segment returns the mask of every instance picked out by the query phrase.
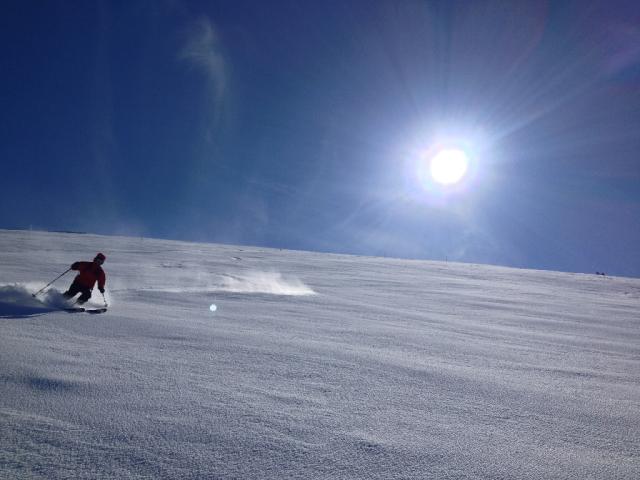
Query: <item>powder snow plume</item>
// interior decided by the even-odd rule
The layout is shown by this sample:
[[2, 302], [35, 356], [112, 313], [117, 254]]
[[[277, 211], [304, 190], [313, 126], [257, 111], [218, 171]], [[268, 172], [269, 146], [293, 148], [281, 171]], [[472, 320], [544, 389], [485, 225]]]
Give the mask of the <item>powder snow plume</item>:
[[292, 296], [314, 295], [316, 293], [309, 287], [296, 277], [284, 277], [280, 272], [267, 272], [256, 271], [236, 276], [225, 275], [221, 278], [223, 279], [222, 291], [237, 293], [261, 293]]
[[66, 307], [67, 305], [63, 296], [59, 291], [53, 288], [41, 293], [37, 297], [33, 297], [32, 293], [37, 292], [41, 285], [34, 284], [23, 284], [18, 283], [10, 284], [0, 285], [0, 316], [25, 315], [35, 314]]

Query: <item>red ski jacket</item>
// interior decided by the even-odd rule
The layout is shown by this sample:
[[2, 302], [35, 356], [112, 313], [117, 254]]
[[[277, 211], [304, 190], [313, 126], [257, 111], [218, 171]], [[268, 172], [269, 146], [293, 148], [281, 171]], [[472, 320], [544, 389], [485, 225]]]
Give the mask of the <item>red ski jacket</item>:
[[99, 289], [104, 289], [106, 279], [106, 275], [101, 266], [93, 262], [82, 261], [73, 263], [71, 267], [72, 270], [76, 270], [80, 272], [73, 281], [73, 282], [91, 290], [97, 280]]

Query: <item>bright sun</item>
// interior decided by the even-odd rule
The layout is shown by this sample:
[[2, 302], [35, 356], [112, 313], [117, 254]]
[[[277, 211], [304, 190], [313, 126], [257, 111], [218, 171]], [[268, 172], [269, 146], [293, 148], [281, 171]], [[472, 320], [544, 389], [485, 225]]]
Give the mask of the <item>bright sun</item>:
[[467, 155], [464, 151], [457, 149], [444, 149], [437, 152], [430, 160], [430, 170], [432, 178], [438, 183], [444, 185], [452, 185], [458, 183], [464, 176], [468, 169], [469, 159]]

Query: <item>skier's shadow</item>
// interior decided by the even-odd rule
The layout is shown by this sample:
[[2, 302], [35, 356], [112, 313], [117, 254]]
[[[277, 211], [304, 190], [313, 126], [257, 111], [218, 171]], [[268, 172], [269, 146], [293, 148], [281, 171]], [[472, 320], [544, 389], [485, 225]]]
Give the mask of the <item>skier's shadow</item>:
[[0, 302], [0, 318], [13, 319], [34, 317], [55, 311], [55, 309], [46, 307], [40, 307], [16, 304], [14, 303]]

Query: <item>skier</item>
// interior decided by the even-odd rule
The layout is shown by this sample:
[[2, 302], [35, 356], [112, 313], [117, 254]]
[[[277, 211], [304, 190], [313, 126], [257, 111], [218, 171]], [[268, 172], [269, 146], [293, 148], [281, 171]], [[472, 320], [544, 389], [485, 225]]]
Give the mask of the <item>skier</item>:
[[63, 295], [67, 298], [71, 298], [81, 292], [82, 294], [76, 303], [83, 304], [91, 297], [93, 288], [96, 281], [98, 282], [98, 289], [103, 295], [105, 290], [104, 287], [106, 279], [106, 275], [101, 266], [106, 259], [105, 254], [98, 253], [93, 260], [93, 262], [82, 261], [73, 263], [70, 269], [75, 270], [80, 272], [75, 278], [68, 290]]

